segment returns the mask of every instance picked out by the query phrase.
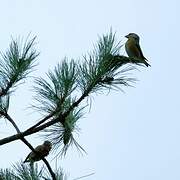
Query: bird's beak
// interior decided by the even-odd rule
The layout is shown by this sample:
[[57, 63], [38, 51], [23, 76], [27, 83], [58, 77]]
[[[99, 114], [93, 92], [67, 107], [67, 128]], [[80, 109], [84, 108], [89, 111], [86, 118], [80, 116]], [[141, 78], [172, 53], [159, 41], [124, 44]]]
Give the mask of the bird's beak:
[[129, 38], [129, 35], [124, 36], [127, 38]]

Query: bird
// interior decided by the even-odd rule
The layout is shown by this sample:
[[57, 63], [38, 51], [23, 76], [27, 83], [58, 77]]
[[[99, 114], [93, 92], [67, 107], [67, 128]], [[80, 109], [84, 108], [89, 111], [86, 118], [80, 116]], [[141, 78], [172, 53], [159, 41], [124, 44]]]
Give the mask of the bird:
[[44, 157], [48, 155], [52, 147], [52, 143], [49, 141], [43, 141], [45, 142], [41, 145], [38, 145], [34, 150], [38, 153], [33, 152], [33, 151], [29, 153], [29, 154], [24, 161], [24, 163], [29, 162], [33, 162], [38, 161], [42, 159], [42, 157]]
[[144, 56], [140, 47], [139, 40], [140, 42], [140, 38], [137, 34], [133, 33], [129, 33], [129, 34], [125, 36], [127, 39], [128, 37], [128, 39], [125, 44], [125, 48], [126, 52], [127, 53], [129, 57], [138, 59], [143, 60], [143, 62], [147, 67], [151, 65], [147, 63], [147, 59]]

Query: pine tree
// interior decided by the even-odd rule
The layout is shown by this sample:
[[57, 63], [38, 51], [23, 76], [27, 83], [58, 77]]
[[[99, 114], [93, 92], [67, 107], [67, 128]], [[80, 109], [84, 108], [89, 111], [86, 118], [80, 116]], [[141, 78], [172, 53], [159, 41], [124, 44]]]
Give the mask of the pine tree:
[[[33, 71], [35, 66], [37, 65], [36, 60], [39, 54], [35, 49], [35, 37], [20, 44], [18, 40], [12, 40], [9, 48], [2, 56], [0, 63], [0, 117], [6, 119], [15, 129], [18, 133], [0, 140], [0, 146], [18, 140], [20, 140], [30, 148], [30, 150], [38, 155], [34, 148], [26, 139], [26, 137], [43, 131], [45, 135], [44, 139], [50, 141], [53, 145], [53, 149], [55, 149], [59, 156], [65, 156], [70, 146], [74, 146], [81, 152], [86, 152], [73, 136], [74, 132], [78, 130], [77, 123], [82, 117], [91, 103], [88, 103], [92, 95], [102, 93], [109, 92], [112, 90], [122, 90], [122, 86], [130, 86], [136, 79], [129, 76], [129, 72], [133, 70], [138, 66], [143, 65], [141, 60], [120, 55], [121, 44], [118, 41], [116, 44], [116, 38], [114, 33], [111, 30], [109, 33], [100, 37], [93, 51], [82, 57], [81, 61], [77, 61], [73, 59], [64, 58], [56, 65], [54, 69], [48, 72], [46, 78], [36, 77], [34, 82], [35, 98], [36, 102], [32, 106], [34, 110], [42, 112], [42, 119], [35, 124], [24, 131], [20, 130], [16, 123], [16, 120], [12, 119], [8, 112], [11, 96], [17, 89], [20, 84], [29, 77], [28, 75]], [[45, 164], [50, 174], [46, 175], [43, 169], [38, 171], [37, 163], [24, 164], [21, 162], [17, 164], [11, 169], [0, 170], [0, 179], [5, 179], [9, 180], [14, 179], [20, 180], [25, 179], [30, 180], [44, 179], [65, 180], [66, 178], [60, 170], [53, 171], [45, 157], [41, 157]]]

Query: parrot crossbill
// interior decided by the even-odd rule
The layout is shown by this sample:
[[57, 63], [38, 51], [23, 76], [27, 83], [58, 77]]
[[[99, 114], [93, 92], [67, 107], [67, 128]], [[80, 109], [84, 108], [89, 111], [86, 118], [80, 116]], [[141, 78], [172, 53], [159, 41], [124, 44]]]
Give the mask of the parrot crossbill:
[[36, 147], [35, 150], [37, 153], [33, 152], [33, 151], [29, 153], [29, 154], [26, 158], [24, 162], [24, 163], [27, 162], [33, 162], [41, 160], [41, 158], [47, 156], [49, 153], [52, 147], [52, 143], [49, 141], [44, 141], [44, 142], [43, 144]]
[[128, 37], [128, 39], [125, 44], [125, 49], [129, 57], [136, 58], [142, 60], [143, 60], [143, 62], [147, 67], [150, 66], [147, 62], [147, 60], [144, 56], [140, 47], [139, 40], [140, 42], [140, 39], [138, 35], [134, 33], [129, 33], [129, 34], [125, 36], [127, 39]]

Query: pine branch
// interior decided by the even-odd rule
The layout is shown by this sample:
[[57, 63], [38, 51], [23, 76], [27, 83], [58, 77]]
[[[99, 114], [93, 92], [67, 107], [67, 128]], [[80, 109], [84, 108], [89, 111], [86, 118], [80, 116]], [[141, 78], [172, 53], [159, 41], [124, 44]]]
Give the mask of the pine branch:
[[[118, 88], [118, 85], [122, 86], [130, 86], [129, 82], [132, 82], [136, 79], [126, 77], [125, 73], [126, 73], [136, 68], [132, 67], [124, 67], [124, 65], [129, 64], [135, 63], [136, 64], [140, 63], [139, 60], [134, 59], [123, 56], [118, 55], [120, 45], [115, 43], [115, 36], [111, 31], [109, 35], [105, 35], [101, 38], [95, 47], [93, 53], [88, 56], [84, 57], [84, 63], [76, 65], [73, 59], [69, 63], [66, 57], [54, 70], [54, 72], [51, 71], [47, 74], [49, 78], [49, 82], [41, 78], [36, 79], [37, 86], [35, 88], [37, 94], [36, 98], [41, 105], [34, 106], [38, 109], [50, 114], [24, 132], [0, 140], [0, 145], [16, 140], [21, 138], [38, 132], [59, 122], [60, 127], [63, 127], [63, 131], [59, 130], [59, 137], [62, 137], [60, 142], [69, 145], [69, 139], [74, 137], [72, 135], [72, 130], [74, 129], [76, 121], [67, 127], [68, 117], [81, 103], [84, 99], [89, 97], [91, 93], [101, 91], [107, 89]], [[80, 89], [82, 93], [79, 98], [72, 98], [73, 92], [79, 92]], [[68, 99], [74, 99], [70, 102], [67, 106]], [[54, 140], [57, 139], [55, 136]]]
[[[59, 122], [54, 124], [48, 128], [44, 129], [45, 134], [44, 132], [43, 137], [44, 135], [45, 139], [49, 139], [52, 143], [53, 141], [53, 150], [54, 148], [56, 150], [61, 149], [58, 154], [58, 155], [63, 156], [65, 156], [69, 147], [72, 145], [76, 145], [75, 146], [79, 152], [83, 151], [84, 153], [85, 151], [77, 142], [73, 136], [73, 134], [79, 130], [76, 124], [79, 119], [82, 118], [83, 114], [83, 111], [85, 107], [81, 108], [78, 108], [74, 109], [66, 116], [64, 120], [63, 119], [59, 119]], [[73, 103], [74, 102], [70, 99], [66, 100], [66, 106], [68, 106], [64, 108], [66, 108], [69, 110], [69, 108]], [[63, 146], [63, 148], [60, 147]]]
[[125, 65], [134, 63], [138, 65], [138, 64], [140, 60], [138, 60], [119, 55], [119, 51], [121, 47], [120, 43], [116, 43], [115, 36], [116, 35], [111, 32], [107, 35], [105, 35], [100, 38], [98, 42], [93, 51], [86, 56], [84, 56], [84, 61], [83, 63], [79, 65], [79, 70], [78, 87], [81, 89], [82, 93], [83, 93], [90, 90], [89, 94], [90, 93], [92, 93], [107, 90], [111, 90], [113, 85], [117, 86], [118, 85], [124, 85], [126, 86], [131, 84], [128, 84], [135, 81], [135, 79], [131, 78], [127, 78], [123, 75], [124, 78], [119, 78], [119, 74], [122, 77], [122, 72], [125, 73], [124, 69], [128, 71], [125, 72], [136, 69], [132, 66], [128, 70], [125, 66]]
[[21, 44], [16, 40], [12, 40], [12, 41], [9, 48], [6, 52], [1, 54], [2, 55], [2, 59], [0, 62], [0, 75], [1, 79], [0, 86], [1, 90], [0, 92], [0, 96], [3, 96], [11, 92], [10, 89], [17, 86], [17, 84], [27, 77], [27, 76], [32, 70], [35, 65], [35, 61], [39, 54], [40, 53], [37, 53], [35, 49], [33, 49], [35, 42], [36, 37], [32, 38], [32, 39]]
[[42, 124], [47, 120], [48, 120], [55, 115], [56, 112], [54, 112], [50, 114], [45, 117], [37, 123], [26, 130], [26, 131], [30, 131], [35, 128]]
[[18, 178], [16, 179], [19, 180], [40, 180], [42, 176], [42, 168], [39, 173], [38, 170], [37, 163], [36, 166], [27, 165], [22, 162], [20, 163], [16, 163], [16, 165], [13, 165], [13, 173], [15, 177], [14, 179]]
[[[0, 180], [43, 180], [41, 179], [48, 180], [52, 180], [49, 173], [47, 175], [44, 170], [43, 172], [43, 166], [39, 171], [36, 163], [35, 166], [33, 166], [27, 165], [22, 162], [21, 162], [13, 165], [12, 168], [6, 169], [0, 169]], [[62, 170], [62, 169], [58, 168], [60, 169], [55, 170], [56, 180], [67, 180], [66, 176]]]
[[34, 87], [35, 91], [37, 94], [35, 98], [35, 99], [39, 104], [32, 106], [36, 109], [47, 113], [50, 114], [55, 112], [57, 116], [57, 114], [63, 111], [63, 104], [67, 98], [71, 95], [76, 88], [77, 70], [74, 60], [71, 60], [69, 63], [67, 58], [64, 58], [61, 63], [58, 64], [54, 69], [54, 71], [49, 71], [47, 74], [48, 80], [46, 80], [42, 78], [36, 78], [35, 80], [36, 86]]
[[[33, 106], [37, 109], [47, 113], [46, 117], [25, 131], [9, 137], [0, 140], [0, 145], [5, 144], [10, 142], [38, 132], [43, 130], [51, 126], [50, 132], [56, 132], [56, 136], [54, 136], [54, 142], [59, 136], [59, 141], [56, 143], [64, 144], [64, 152], [66, 153], [68, 146], [73, 142], [78, 146], [76, 141], [73, 139], [72, 132], [76, 128], [74, 128], [78, 119], [75, 115], [78, 107], [80, 107], [82, 101], [89, 97], [93, 93], [101, 92], [105, 90], [119, 89], [123, 86], [130, 86], [135, 80], [134, 78], [130, 78], [128, 73], [137, 68], [130, 66], [131, 64], [140, 65], [144, 63], [140, 60], [119, 55], [119, 51], [120, 47], [119, 43], [115, 43], [115, 36], [111, 31], [108, 35], [104, 35], [99, 41], [95, 47], [94, 51], [86, 56], [84, 56], [84, 63], [75, 64], [74, 59], [69, 62], [66, 57], [61, 64], [59, 64], [55, 67], [54, 71], [49, 71], [48, 76], [48, 80], [41, 78], [36, 79], [36, 85], [35, 90], [37, 93], [36, 99], [39, 103], [39, 105]], [[79, 94], [79, 91], [81, 94], [79, 98], [76, 97], [74, 93]], [[70, 119], [75, 119], [71, 122]]]
[[[13, 119], [6, 113], [0, 111], [0, 115], [7, 119], [14, 127], [19, 135], [20, 133], [21, 135], [21, 131], [20, 130]], [[51, 175], [53, 180], [57, 180], [56, 179], [54, 172], [52, 170], [50, 165], [47, 160], [43, 157], [40, 156], [42, 155], [39, 155], [46, 165]], [[22, 136], [21, 136], [20, 140], [30, 148], [33, 152], [38, 154], [31, 144]]]

